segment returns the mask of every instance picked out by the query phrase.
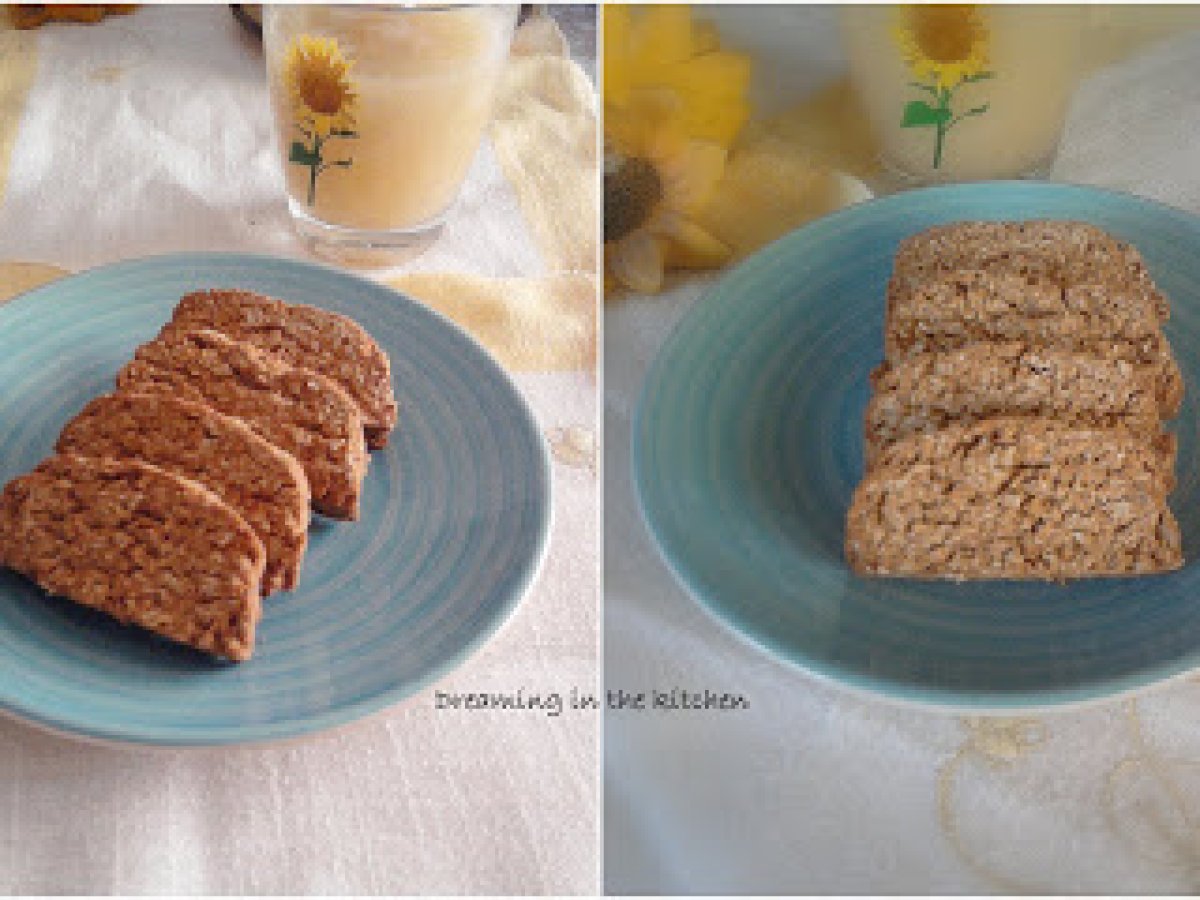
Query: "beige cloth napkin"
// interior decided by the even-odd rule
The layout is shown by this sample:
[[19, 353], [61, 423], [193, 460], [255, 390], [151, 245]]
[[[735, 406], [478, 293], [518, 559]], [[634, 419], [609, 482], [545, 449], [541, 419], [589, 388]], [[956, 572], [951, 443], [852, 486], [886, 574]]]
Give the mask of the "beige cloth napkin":
[[0, 200], [4, 195], [10, 158], [25, 98], [36, 74], [36, 40], [31, 34], [14, 30], [4, 25], [0, 25]]
[[595, 91], [582, 69], [565, 56], [565, 43], [553, 20], [536, 17], [522, 25], [500, 87], [491, 135], [501, 166], [519, 194], [523, 210], [539, 243], [549, 270], [596, 273], [598, 246], [597, 128]]
[[[11, 155], [27, 93], [34, 79], [37, 64], [36, 39], [32, 33], [17, 31], [6, 25], [0, 25], [0, 201], [4, 196]], [[46, 264], [0, 260], [0, 304], [16, 295], [67, 274], [66, 269]]]
[[596, 358], [596, 278], [583, 274], [564, 274], [538, 278], [500, 279], [463, 275], [417, 273], [392, 277], [391, 284], [464, 326], [511, 371], [594, 370]]
[[483, 278], [446, 273], [416, 273], [392, 277], [388, 282], [443, 313], [467, 329], [512, 370], [595, 370], [596, 354], [598, 202], [595, 91], [580, 67], [566, 56], [568, 46], [557, 24], [549, 17], [535, 16], [523, 24], [514, 38], [513, 52], [500, 83], [490, 135], [501, 168], [516, 192], [523, 215], [539, 247], [548, 276], [519, 279]]

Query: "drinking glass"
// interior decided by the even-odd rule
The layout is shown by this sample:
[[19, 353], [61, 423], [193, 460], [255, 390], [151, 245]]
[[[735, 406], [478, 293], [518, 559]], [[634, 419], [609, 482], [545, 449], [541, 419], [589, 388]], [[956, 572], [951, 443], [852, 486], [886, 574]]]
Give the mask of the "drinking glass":
[[263, 17], [270, 99], [290, 210], [298, 231], [323, 250], [397, 251], [427, 242], [447, 215], [467, 175], [491, 115], [495, 89], [507, 56], [517, 14], [516, 5], [426, 6], [371, 6], [267, 5]]
[[1079, 6], [977, 5], [922, 5], [846, 6], [841, 15], [842, 35], [853, 82], [879, 147], [883, 166], [906, 181], [917, 183], [1037, 176], [1046, 172], [1054, 158], [1069, 102], [1079, 75], [1084, 8]]

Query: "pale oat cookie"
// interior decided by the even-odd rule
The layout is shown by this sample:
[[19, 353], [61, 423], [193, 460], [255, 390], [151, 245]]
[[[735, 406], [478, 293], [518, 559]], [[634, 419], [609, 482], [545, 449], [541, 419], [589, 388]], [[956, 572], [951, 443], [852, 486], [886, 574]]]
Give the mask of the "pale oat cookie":
[[390, 363], [386, 354], [360, 325], [348, 317], [310, 306], [294, 304], [245, 290], [207, 290], [187, 294], [178, 302], [171, 321], [162, 329], [161, 336], [199, 329], [212, 329], [276, 354], [292, 365], [317, 371], [341, 385], [357, 403], [364, 421], [368, 445], [373, 448], [384, 447], [397, 420], [397, 406], [391, 383]]
[[206, 652], [236, 660], [246, 660], [253, 654], [256, 626], [260, 616], [260, 581], [267, 558], [262, 544], [245, 520], [213, 493], [193, 481], [145, 463], [57, 455], [7, 485], [0, 494], [0, 564], [22, 573], [48, 591]]
[[952, 579], [1029, 578], [1055, 580], [1087, 576], [1146, 574], [1182, 566], [1179, 528], [1165, 502], [1174, 485], [1175, 439], [1161, 424], [1179, 411], [1185, 386], [1161, 327], [1170, 310], [1135, 249], [1094, 226], [1076, 222], [959, 222], [926, 230], [900, 244], [886, 298], [884, 364], [871, 376], [874, 393], [864, 421], [868, 472], [855, 492], [846, 520], [845, 554], [859, 574]]
[[364, 441], [362, 420], [356, 404], [340, 386], [317, 373], [289, 365], [276, 356], [213, 330], [191, 332], [178, 332], [143, 345], [117, 376], [118, 390], [173, 396], [202, 403], [227, 415], [242, 419], [257, 433], [297, 459], [307, 475], [315, 510], [333, 517], [352, 520], [358, 518], [361, 489], [369, 459]]
[[[1044, 417], [1097, 429], [1124, 427], [1152, 440], [1163, 433], [1153, 372], [1113, 355], [1088, 354], [1011, 342], [998, 343], [982, 342], [947, 351], [914, 354], [894, 363], [886, 363], [872, 374], [873, 394], [865, 416], [865, 445], [868, 470], [885, 448], [912, 434], [935, 431], [952, 424], [965, 424], [999, 416]], [[1170, 451], [1162, 460], [1168, 468], [1174, 464], [1174, 441], [1169, 437]]]
[[248, 522], [265, 546], [267, 559], [263, 580], [263, 594], [295, 588], [306, 545], [310, 498], [307, 478], [296, 459], [256, 433], [241, 420], [220, 413], [203, 404], [162, 395], [141, 394], [132, 391], [98, 397], [89, 403], [61, 432], [55, 451], [91, 457], [141, 460], [195, 480], [214, 492]]
[[898, 293], [943, 274], [963, 269], [976, 269], [998, 274], [1014, 274], [1044, 278], [1062, 287], [1101, 286], [1108, 290], [1117, 289], [1162, 322], [1169, 317], [1169, 303], [1154, 285], [1139, 253], [1127, 243], [1088, 223], [1065, 220], [1030, 220], [1026, 221], [963, 221], [930, 228], [901, 242], [896, 254], [893, 277]]
[[887, 449], [856, 490], [846, 519], [845, 554], [852, 569], [860, 574], [949, 579], [1062, 579], [1094, 576], [1148, 574], [1176, 569], [1183, 565], [1179, 528], [1165, 501], [1173, 480], [1162, 468], [1159, 451], [1133, 433], [1066, 426], [1053, 420], [997, 419], [909, 437]]
[[1183, 396], [1182, 376], [1155, 314], [1142, 300], [1120, 289], [1093, 284], [1064, 287], [1045, 276], [967, 269], [941, 274], [902, 290], [894, 279], [890, 286], [885, 331], [885, 355], [892, 363], [918, 353], [952, 350], [981, 342], [1021, 341], [1035, 346], [1116, 357], [1133, 363], [1153, 374], [1161, 414], [1168, 419], [1177, 413]]

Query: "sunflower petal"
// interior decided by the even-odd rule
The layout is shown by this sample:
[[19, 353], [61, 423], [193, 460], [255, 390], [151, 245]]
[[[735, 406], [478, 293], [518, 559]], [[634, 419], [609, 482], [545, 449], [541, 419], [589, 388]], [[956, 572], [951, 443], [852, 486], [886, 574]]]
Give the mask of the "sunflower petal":
[[311, 121], [317, 132], [326, 135], [332, 130], [349, 130], [353, 128], [357, 95], [349, 78], [350, 62], [345, 59], [335, 39], [299, 35], [286, 50], [283, 75], [292, 104], [294, 122]]
[[670, 268], [707, 269], [722, 266], [732, 258], [732, 249], [725, 243], [717, 239], [695, 222], [681, 215], [675, 214], [662, 223], [667, 241], [665, 263]]
[[740, 258], [802, 224], [837, 208], [862, 199], [865, 189], [858, 180], [850, 180], [816, 163], [794, 144], [769, 134], [752, 143], [742, 146], [729, 161], [722, 179], [709, 202], [696, 216], [697, 223], [716, 238], [731, 246]]
[[668, 204], [689, 212], [702, 208], [708, 201], [725, 170], [727, 154], [725, 148], [719, 144], [706, 141], [691, 141], [680, 155], [662, 167]]
[[627, 102], [632, 84], [629, 47], [632, 23], [629, 7], [611, 4], [602, 7], [602, 19], [604, 50], [603, 81], [604, 102], [619, 106]]
[[720, 44], [719, 32], [714, 23], [706, 20], [701, 20], [693, 22], [693, 54], [698, 55], [719, 50]]
[[684, 118], [689, 134], [695, 137], [719, 142], [728, 146], [749, 116], [749, 108], [744, 98], [749, 85], [751, 66], [749, 58], [745, 55], [726, 51], [715, 51], [694, 57], [684, 62], [666, 68], [662, 74], [662, 82], [680, 93], [684, 100]]
[[659, 159], [677, 155], [687, 143], [680, 115], [681, 100], [675, 92], [660, 88], [639, 87], [631, 91], [627, 102], [623, 108], [605, 108], [605, 132], [614, 149], [625, 156]]
[[901, 6], [897, 12], [897, 21], [891, 32], [907, 67], [923, 82], [930, 82], [940, 89], [952, 89], [965, 80], [982, 72], [987, 65], [989, 52], [989, 30], [984, 9], [976, 4], [918, 4]]
[[631, 49], [636, 58], [635, 74], [643, 76], [650, 75], [651, 82], [658, 69], [688, 59], [693, 53], [691, 10], [684, 4], [646, 5], [632, 25]]
[[664, 252], [658, 238], [644, 230], [639, 230], [608, 246], [607, 260], [612, 274], [624, 286], [635, 292], [646, 294], [659, 292], [662, 286], [664, 265]]

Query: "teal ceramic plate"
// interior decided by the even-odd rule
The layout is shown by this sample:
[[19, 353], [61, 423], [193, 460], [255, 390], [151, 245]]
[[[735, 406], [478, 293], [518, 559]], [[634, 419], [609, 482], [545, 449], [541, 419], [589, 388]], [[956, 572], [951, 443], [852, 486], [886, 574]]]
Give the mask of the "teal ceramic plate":
[[298, 590], [266, 598], [255, 657], [244, 665], [221, 663], [45, 594], [11, 572], [0, 572], [0, 709], [56, 730], [94, 738], [174, 745], [231, 743], [294, 736], [342, 724], [400, 700], [450, 671], [497, 629], [519, 601], [542, 559], [549, 520], [549, 467], [535, 419], [509, 379], [484, 351], [451, 323], [395, 291], [330, 269], [281, 259], [229, 254], [186, 254], [119, 263], [51, 283], [0, 308], [0, 483], [25, 472], [50, 452], [60, 427], [92, 397], [111, 388], [114, 375], [138, 344], [153, 337], [181, 294], [200, 287], [242, 287], [348, 314], [363, 324], [390, 356], [401, 421], [387, 448], [372, 454], [358, 523], [314, 519]]
[[[829, 679], [899, 699], [968, 708], [1032, 707], [1099, 698], [1184, 672], [1200, 665], [1200, 472], [1196, 432], [1200, 377], [1200, 219], [1135, 197], [1074, 186], [1019, 181], [956, 186], [908, 192], [843, 210], [779, 240], [727, 276], [686, 316], [662, 348], [645, 382], [633, 431], [635, 480], [646, 520], [669, 564], [700, 602], [729, 626], [782, 659]], [[883, 298], [892, 258], [900, 239], [937, 223], [966, 219], [1079, 218], [1109, 230], [1137, 245], [1174, 308], [1166, 330], [1184, 373], [1188, 394], [1173, 426], [1179, 437], [1178, 486], [1170, 503], [1180, 521], [1188, 566], [1173, 575], [1082, 581], [1063, 586], [1010, 582], [961, 585], [857, 578], [843, 562], [844, 515], [862, 471], [862, 427], [870, 371], [882, 358]]]

